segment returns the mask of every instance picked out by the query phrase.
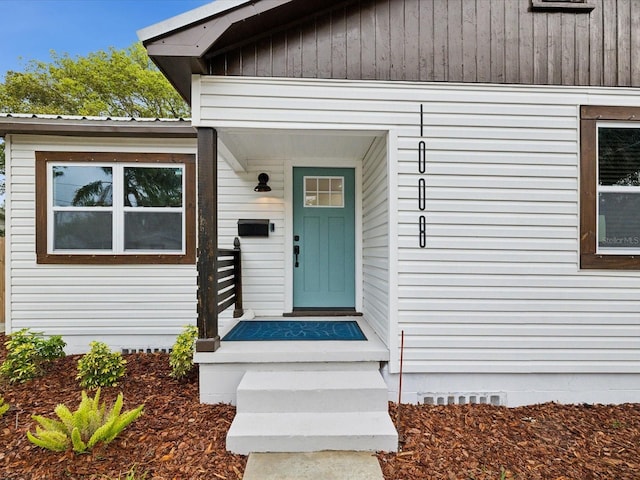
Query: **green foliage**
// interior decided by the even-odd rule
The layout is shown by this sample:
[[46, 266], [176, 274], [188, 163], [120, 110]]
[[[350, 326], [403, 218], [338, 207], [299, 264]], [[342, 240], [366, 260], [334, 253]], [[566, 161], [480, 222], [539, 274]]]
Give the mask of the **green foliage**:
[[[122, 50], [112, 48], [107, 51], [99, 51], [83, 56], [72, 57], [51, 52], [51, 62], [30, 61], [23, 72], [8, 71], [0, 87], [0, 112], [40, 114], [174, 118], [191, 116], [189, 107], [164, 76], [151, 61], [141, 43], [136, 43]], [[0, 175], [4, 174], [5, 159], [4, 144], [0, 139]], [[4, 193], [4, 180], [0, 184], [0, 193]]]
[[42, 332], [32, 332], [28, 329], [22, 329], [9, 335], [9, 339], [5, 344], [7, 348], [7, 356], [0, 368], [0, 374], [8, 379], [10, 383], [23, 382], [34, 378], [43, 374], [48, 363], [57, 358], [65, 356], [64, 349], [65, 343], [60, 336], [52, 336], [48, 339], [44, 339]]
[[172, 369], [171, 376], [178, 379], [185, 377], [192, 369], [194, 365], [193, 363], [194, 347], [198, 332], [197, 327], [193, 326], [186, 326], [178, 336], [170, 354], [169, 362]]
[[9, 410], [10, 406], [9, 404], [5, 403], [4, 399], [0, 395], [0, 417], [1, 417]]
[[100, 443], [107, 444], [114, 440], [125, 428], [139, 417], [142, 413], [144, 405], [141, 405], [134, 409], [121, 413], [123, 405], [123, 396], [121, 392], [111, 408], [107, 410], [105, 402], [100, 403], [100, 389], [98, 389], [94, 398], [90, 398], [83, 390], [81, 403], [76, 411], [72, 413], [65, 405], [59, 404], [54, 411], [60, 420], [50, 419], [35, 414], [32, 418], [38, 423], [35, 434], [27, 431], [27, 437], [33, 444], [52, 451], [65, 451], [71, 448], [77, 453], [83, 453]]
[[78, 373], [76, 378], [79, 380], [82, 387], [91, 389], [104, 386], [113, 386], [117, 385], [119, 379], [124, 376], [126, 369], [126, 361], [119, 352], [112, 352], [105, 343], [94, 341], [90, 343], [90, 352], [86, 354], [79, 360], [77, 365]]
[[136, 465], [134, 465], [126, 472], [124, 478], [120, 475], [116, 478], [111, 479], [110, 477], [104, 477], [104, 480], [147, 480], [147, 472], [138, 473], [136, 469]]
[[111, 47], [108, 51], [99, 51], [83, 56], [72, 57], [51, 52], [51, 62], [30, 61], [23, 72], [8, 71], [0, 88], [0, 111], [16, 113], [91, 115], [146, 117], [182, 117], [189, 116], [188, 106], [167, 80], [151, 61], [141, 43], [136, 43], [127, 48], [120, 50]]

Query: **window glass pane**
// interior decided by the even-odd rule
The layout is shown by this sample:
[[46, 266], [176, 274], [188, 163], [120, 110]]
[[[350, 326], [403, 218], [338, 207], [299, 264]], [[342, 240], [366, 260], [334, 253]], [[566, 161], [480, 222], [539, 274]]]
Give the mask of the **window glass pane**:
[[148, 213], [144, 212], [127, 212], [125, 215], [125, 250], [171, 250], [173, 251], [182, 250], [182, 214], [171, 212]]
[[330, 179], [326, 178], [319, 178], [318, 181], [318, 190], [323, 192], [327, 192], [330, 191]]
[[315, 178], [305, 178], [305, 191], [308, 192], [316, 192], [317, 190], [317, 179]]
[[599, 198], [598, 241], [599, 247], [606, 248], [629, 248], [640, 249], [640, 193], [622, 193], [600, 192]]
[[329, 193], [320, 193], [318, 196], [318, 206], [330, 206], [331, 204], [331, 197]]
[[124, 170], [124, 187], [125, 185], [124, 198], [125, 206], [136, 207], [182, 207], [182, 168], [142, 167], [126, 167]]
[[113, 176], [111, 167], [79, 166], [60, 166], [52, 166], [53, 176], [53, 186], [54, 206], [112, 206], [112, 196]]
[[110, 212], [62, 211], [54, 212], [54, 250], [78, 249], [87, 250], [112, 250], [112, 216]]
[[[343, 186], [344, 182], [342, 177], [315, 177], [315, 178], [305, 178], [305, 206], [314, 207], [344, 207], [344, 199]], [[317, 190], [310, 190], [311, 185], [315, 188], [317, 185]]]
[[598, 151], [599, 185], [634, 186], [640, 186], [640, 129], [634, 128], [620, 128], [607, 127], [598, 129]]

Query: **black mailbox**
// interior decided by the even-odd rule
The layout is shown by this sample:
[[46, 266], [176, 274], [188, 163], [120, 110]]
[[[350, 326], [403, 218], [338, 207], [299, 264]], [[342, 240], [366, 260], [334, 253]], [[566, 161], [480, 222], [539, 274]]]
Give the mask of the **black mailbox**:
[[241, 237], [269, 237], [269, 219], [239, 219], [238, 222], [238, 235]]

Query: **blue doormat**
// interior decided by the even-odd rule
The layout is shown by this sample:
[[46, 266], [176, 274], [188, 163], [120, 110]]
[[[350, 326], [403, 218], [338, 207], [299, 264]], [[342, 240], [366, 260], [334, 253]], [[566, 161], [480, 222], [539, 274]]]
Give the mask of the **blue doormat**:
[[226, 341], [366, 341], [367, 339], [359, 327], [357, 321], [294, 321], [241, 321], [221, 340]]

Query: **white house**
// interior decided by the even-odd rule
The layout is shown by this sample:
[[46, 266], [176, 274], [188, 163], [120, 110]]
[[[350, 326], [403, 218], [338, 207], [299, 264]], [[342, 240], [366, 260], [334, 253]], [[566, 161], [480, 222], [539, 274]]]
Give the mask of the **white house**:
[[[0, 115], [0, 129], [5, 136], [7, 204], [6, 239], [6, 333], [26, 328], [64, 336], [70, 352], [85, 351], [92, 339], [103, 339], [114, 347], [131, 349], [164, 348], [171, 346], [181, 325], [193, 324], [196, 313], [194, 188], [196, 141], [190, 122], [19, 115]], [[113, 202], [84, 202], [85, 206], [71, 206], [70, 187], [81, 185], [72, 167], [78, 165], [105, 178], [104, 167], [109, 169], [106, 186], [117, 176], [111, 166], [166, 165], [162, 161], [174, 162], [181, 157], [180, 171], [191, 191], [180, 214], [186, 223], [184, 244], [168, 263], [159, 256], [145, 258], [139, 248], [133, 256], [117, 255], [118, 242], [124, 242], [121, 233], [125, 212], [117, 212]], [[86, 226], [81, 223], [70, 232], [57, 231], [56, 220], [64, 223], [65, 217], [89, 217]], [[70, 255], [92, 249], [98, 254]], [[99, 243], [117, 238], [113, 246]], [[49, 255], [54, 252], [66, 250], [67, 254]], [[115, 182], [114, 189], [109, 195], [116, 199]], [[62, 244], [53, 243], [57, 234]], [[100, 168], [91, 167], [99, 161]]]
[[[151, 57], [192, 107], [192, 121], [156, 138], [102, 128], [118, 120], [97, 120], [0, 118], [0, 130], [7, 140], [7, 331], [28, 327], [61, 334], [77, 349], [98, 336], [121, 348], [163, 348], [184, 323], [199, 322], [198, 346], [202, 401], [241, 401], [237, 389], [246, 371], [382, 370], [389, 399], [398, 399], [399, 371], [403, 371], [402, 401], [448, 403], [483, 401], [514, 406], [547, 401], [620, 403], [640, 401], [640, 234], [636, 212], [640, 158], [640, 43], [638, 2], [511, 0], [371, 0], [365, 1], [221, 0], [138, 32]], [[143, 242], [142, 259], [127, 251], [127, 234], [115, 232], [107, 253], [92, 246], [57, 248], [52, 218], [67, 210], [53, 202], [57, 168], [89, 163], [88, 157], [63, 155], [58, 152], [173, 153], [182, 179], [182, 206], [152, 205], [183, 222], [174, 245], [162, 254]], [[242, 307], [258, 317], [355, 315], [369, 342], [226, 342], [219, 337], [235, 324], [229, 309], [218, 317], [219, 296], [214, 261], [233, 248], [239, 221], [253, 220], [262, 236], [241, 236]], [[95, 165], [121, 173], [147, 159], [100, 157]], [[125, 199], [122, 207], [109, 207], [117, 231], [133, 212]], [[253, 191], [261, 173], [267, 173], [269, 192]], [[192, 155], [197, 155], [197, 182], [188, 180]], [[197, 214], [189, 214], [191, 194], [197, 203]], [[188, 126], [197, 136], [182, 136]]]

